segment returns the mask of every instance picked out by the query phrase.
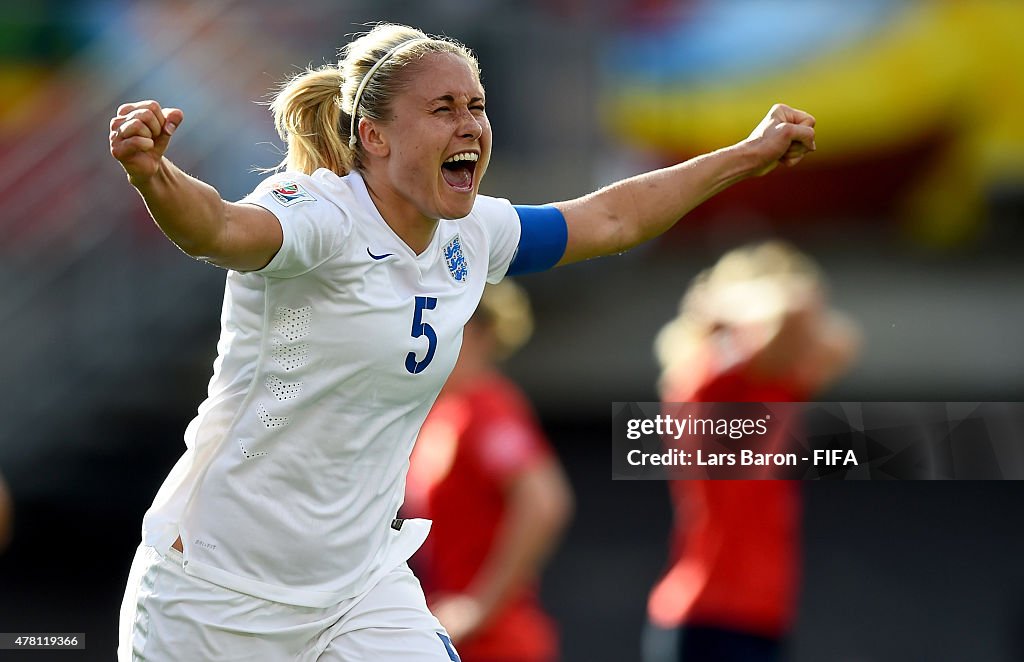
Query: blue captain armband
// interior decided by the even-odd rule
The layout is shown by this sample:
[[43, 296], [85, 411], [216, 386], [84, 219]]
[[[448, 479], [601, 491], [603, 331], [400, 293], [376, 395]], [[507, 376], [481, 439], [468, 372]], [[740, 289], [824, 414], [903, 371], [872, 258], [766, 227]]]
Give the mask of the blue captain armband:
[[550, 205], [532, 206], [517, 206], [513, 206], [519, 217], [521, 229], [519, 244], [508, 270], [507, 275], [511, 276], [547, 270], [555, 266], [564, 255], [567, 243], [567, 226], [563, 215], [558, 209]]

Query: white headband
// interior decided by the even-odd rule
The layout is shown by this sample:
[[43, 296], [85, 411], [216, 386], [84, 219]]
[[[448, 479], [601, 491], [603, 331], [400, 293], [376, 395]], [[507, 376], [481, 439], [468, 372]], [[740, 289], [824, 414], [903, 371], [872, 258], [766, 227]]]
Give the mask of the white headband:
[[433, 41], [428, 38], [415, 38], [403, 42], [395, 46], [384, 55], [371, 67], [363, 78], [356, 92], [354, 99], [351, 117], [349, 147], [354, 149], [357, 142], [357, 136], [356, 129], [358, 118], [358, 112], [361, 98], [368, 83], [383, 64], [400, 50], [409, 45], [421, 42]]

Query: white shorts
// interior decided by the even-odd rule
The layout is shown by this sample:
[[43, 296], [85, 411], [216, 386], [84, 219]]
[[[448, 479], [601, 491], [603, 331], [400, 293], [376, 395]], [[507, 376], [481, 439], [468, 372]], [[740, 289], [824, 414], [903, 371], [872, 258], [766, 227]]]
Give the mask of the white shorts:
[[224, 588], [184, 573], [181, 553], [171, 548], [163, 557], [151, 546], [139, 546], [132, 565], [120, 614], [118, 662], [204, 660], [257, 662], [293, 660], [331, 662], [450, 662], [459, 658], [444, 628], [427, 608], [421, 585], [404, 562], [363, 594], [324, 609], [294, 606], [265, 600]]

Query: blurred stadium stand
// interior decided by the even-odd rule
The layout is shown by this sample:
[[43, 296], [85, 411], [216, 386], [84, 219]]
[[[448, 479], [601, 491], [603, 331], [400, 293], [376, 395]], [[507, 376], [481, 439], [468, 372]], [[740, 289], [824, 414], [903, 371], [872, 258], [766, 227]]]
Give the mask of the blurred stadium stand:
[[[496, 150], [484, 192], [529, 204], [566, 199], [625, 175], [743, 137], [774, 100], [804, 105], [819, 116], [819, 152], [795, 171], [741, 185], [703, 208], [663, 239], [626, 255], [523, 278], [538, 313], [538, 333], [509, 369], [534, 398], [578, 492], [578, 517], [545, 582], [545, 599], [562, 623], [566, 660], [637, 660], [646, 593], [662, 567], [669, 515], [664, 484], [609, 481], [609, 402], [655, 399], [651, 341], [692, 276], [737, 242], [784, 235], [824, 264], [838, 305], [858, 318], [865, 330], [864, 360], [829, 396], [849, 400], [1024, 400], [1024, 271], [1019, 256], [1024, 240], [1024, 149], [1019, 132], [1024, 55], [1011, 27], [1020, 25], [1020, 2], [812, 1], [799, 13], [781, 1], [601, 0], [390, 3], [317, 0], [285, 7], [267, 0], [5, 3], [0, 20], [0, 346], [4, 347], [0, 465], [18, 508], [14, 544], [0, 559], [0, 631], [87, 631], [90, 650], [59, 659], [111, 659], [120, 597], [145, 507], [182, 448], [181, 433], [204, 394], [216, 343], [223, 273], [185, 258], [161, 236], [107, 151], [107, 122], [121, 101], [151, 97], [186, 110], [170, 158], [237, 200], [280, 158], [268, 111], [258, 103], [284, 75], [327, 59], [367, 20], [395, 20], [460, 38], [481, 58]], [[792, 660], [1024, 660], [1024, 535], [1017, 524], [1024, 491], [1019, 484], [914, 484], [808, 485], [806, 588]], [[906, 81], [917, 81], [925, 99], [897, 92]], [[729, 50], [736, 34], [747, 36], [749, 49]]]

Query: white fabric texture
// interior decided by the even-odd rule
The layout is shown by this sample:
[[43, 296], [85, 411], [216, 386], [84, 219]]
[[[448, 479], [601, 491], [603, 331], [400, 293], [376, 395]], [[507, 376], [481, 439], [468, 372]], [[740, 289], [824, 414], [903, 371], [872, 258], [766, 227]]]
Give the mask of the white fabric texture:
[[402, 503], [408, 460], [417, 432], [458, 357], [463, 326], [476, 309], [486, 280], [496, 282], [505, 275], [519, 241], [519, 219], [509, 201], [479, 196], [469, 217], [440, 221], [429, 247], [417, 256], [383, 221], [357, 172], [341, 178], [323, 168], [310, 176], [294, 173], [273, 175], [242, 201], [269, 209], [281, 222], [285, 241], [274, 259], [258, 273], [228, 272], [221, 322], [222, 329], [208, 395], [185, 432], [186, 451], [165, 480], [143, 522], [143, 543], [163, 552], [180, 535], [184, 545], [184, 572], [253, 596], [298, 606], [325, 607], [359, 594], [411, 555], [427, 535], [424, 527], [408, 525], [398, 532], [388, 527]]
[[174, 660], [207, 660], [249, 662], [268, 660], [316, 662], [451, 662], [452, 658], [439, 634], [448, 634], [427, 608], [419, 582], [405, 564], [400, 564], [364, 593], [325, 608], [300, 607], [265, 600], [226, 589], [185, 573], [181, 554], [172, 549], [163, 557], [153, 548], [140, 545], [134, 561], [120, 614], [118, 662], [164, 662]]

